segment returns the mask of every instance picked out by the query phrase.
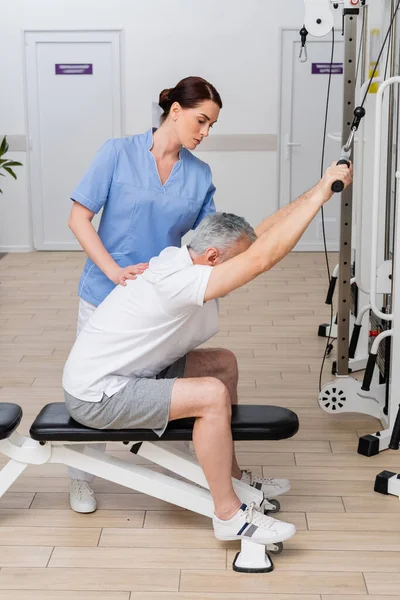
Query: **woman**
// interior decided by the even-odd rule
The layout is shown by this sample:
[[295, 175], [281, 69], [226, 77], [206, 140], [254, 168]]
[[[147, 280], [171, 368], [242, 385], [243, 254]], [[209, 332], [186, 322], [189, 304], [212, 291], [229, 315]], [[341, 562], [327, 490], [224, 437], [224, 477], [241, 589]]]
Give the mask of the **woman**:
[[[163, 111], [160, 128], [139, 135], [109, 140], [102, 146], [89, 169], [71, 196], [73, 203], [68, 224], [88, 256], [79, 284], [78, 294], [80, 298], [77, 334], [81, 330], [92, 313], [117, 284], [126, 285], [126, 279], [133, 279], [147, 267], [147, 262], [168, 246], [181, 246], [182, 237], [201, 222], [204, 217], [215, 211], [213, 196], [215, 192], [210, 167], [191, 153], [202, 141], [217, 120], [222, 104], [219, 93], [210, 83], [199, 77], [186, 77], [175, 86], [160, 93], [159, 104]], [[71, 507], [78, 512], [91, 512], [96, 509], [96, 502], [89, 483], [93, 478], [79, 470], [70, 469], [71, 484], [70, 491]], [[97, 233], [92, 224], [93, 216], [104, 208]], [[104, 445], [99, 443], [98, 448], [103, 449]]]
[[[218, 117], [222, 102], [217, 90], [202, 78], [188, 77], [179, 82], [176, 87], [161, 91], [159, 103], [164, 112], [161, 118], [161, 126], [156, 130], [151, 129], [140, 135], [108, 140], [100, 149], [93, 163], [71, 196], [74, 202], [69, 219], [69, 226], [88, 256], [79, 284], [80, 301], [78, 331], [90, 314], [114, 287], [142, 272], [150, 258], [158, 255], [166, 246], [180, 246], [182, 236], [197, 226], [207, 214], [215, 212], [213, 197], [215, 192], [210, 167], [188, 151], [195, 149], [207, 135]], [[94, 216], [103, 208], [98, 234], [91, 223]]]

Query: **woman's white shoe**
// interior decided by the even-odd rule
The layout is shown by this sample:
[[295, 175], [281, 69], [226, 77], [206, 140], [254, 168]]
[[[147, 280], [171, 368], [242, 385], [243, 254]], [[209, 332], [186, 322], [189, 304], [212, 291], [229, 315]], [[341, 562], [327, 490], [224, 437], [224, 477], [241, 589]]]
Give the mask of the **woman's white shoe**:
[[74, 479], [70, 479], [70, 503], [71, 507], [75, 512], [82, 513], [91, 513], [97, 510], [97, 503], [92, 489], [89, 483], [83, 480]]

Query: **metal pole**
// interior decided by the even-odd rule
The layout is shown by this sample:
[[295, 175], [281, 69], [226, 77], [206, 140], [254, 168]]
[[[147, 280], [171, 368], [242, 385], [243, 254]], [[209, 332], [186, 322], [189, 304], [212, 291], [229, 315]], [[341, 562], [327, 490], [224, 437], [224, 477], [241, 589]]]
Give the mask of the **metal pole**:
[[[388, 260], [392, 258], [394, 234], [394, 220], [392, 210], [394, 207], [394, 190], [392, 184], [393, 180], [392, 175], [396, 171], [397, 159], [397, 145], [393, 145], [394, 139], [398, 139], [394, 130], [397, 125], [397, 117], [394, 113], [395, 102], [395, 98], [398, 92], [393, 85], [390, 89], [388, 112], [388, 132], [387, 147], [386, 198], [385, 221], [385, 241], [384, 260]], [[395, 75], [396, 53], [395, 42], [396, 44], [396, 33], [397, 19], [396, 17], [392, 30], [389, 42], [388, 51], [388, 63], [389, 67], [388, 72], [384, 74], [384, 79], [389, 78]], [[391, 8], [390, 15], [392, 15], [394, 10], [394, 0], [391, 0]], [[387, 307], [388, 299], [385, 294], [384, 301], [384, 306]]]
[[[338, 335], [337, 376], [348, 376], [349, 346], [349, 329], [351, 298], [351, 288], [350, 284], [352, 251], [351, 246], [352, 212], [352, 186], [342, 192], [341, 207], [339, 274], [338, 281], [339, 285], [338, 326]], [[342, 144], [346, 143], [353, 118], [355, 95], [355, 67], [357, 52], [357, 21], [358, 9], [349, 9], [344, 11], [344, 32], [345, 50], [344, 73], [344, 107], [342, 137]]]
[[[398, 116], [395, 112], [396, 100], [398, 96], [398, 87], [391, 86], [389, 91], [388, 114], [387, 154], [386, 163], [386, 196], [384, 236], [384, 260], [391, 260], [393, 255], [395, 228], [395, 200], [396, 180], [393, 176], [396, 171], [397, 161], [397, 146], [394, 142], [397, 138], [398, 120]], [[387, 60], [388, 70], [384, 72], [384, 79], [394, 76], [396, 72], [396, 56], [397, 18], [396, 16], [389, 40], [387, 52]], [[391, 313], [392, 309], [392, 304], [391, 302], [392, 294], [383, 294], [382, 304], [384, 312]], [[390, 17], [392, 16], [395, 6], [395, 0], [391, 0], [390, 11]], [[386, 385], [389, 386], [389, 380]]]
[[363, 39], [362, 50], [361, 48], [362, 55], [361, 68], [360, 87], [364, 82], [368, 75], [366, 67], [367, 50], [366, 43], [368, 39], [368, 5], [364, 5], [362, 9], [364, 17], [363, 18], [364, 26], [361, 35]]

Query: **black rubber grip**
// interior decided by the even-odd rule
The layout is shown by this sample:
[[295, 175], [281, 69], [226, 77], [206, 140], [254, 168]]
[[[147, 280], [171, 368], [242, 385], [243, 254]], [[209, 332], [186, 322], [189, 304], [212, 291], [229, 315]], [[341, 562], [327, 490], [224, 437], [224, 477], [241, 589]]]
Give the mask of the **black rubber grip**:
[[[333, 192], [338, 193], [342, 192], [344, 188], [344, 184], [341, 180], [337, 180], [332, 184], [331, 188]], [[346, 159], [342, 159], [337, 162], [337, 165], [346, 164], [348, 168], [350, 165], [349, 161], [345, 160]]]
[[333, 295], [334, 293], [337, 280], [337, 277], [332, 276], [330, 280], [330, 282], [326, 298], [325, 303], [325, 304], [330, 305], [332, 304]]
[[353, 330], [351, 339], [349, 347], [349, 358], [354, 358], [360, 334], [361, 329], [362, 325], [355, 324]]
[[377, 358], [377, 354], [374, 354], [370, 353], [369, 356], [364, 376], [363, 383], [361, 387], [361, 390], [365, 391], [369, 391]]
[[399, 407], [394, 425], [389, 445], [389, 448], [395, 450], [399, 450], [400, 444], [400, 404]]

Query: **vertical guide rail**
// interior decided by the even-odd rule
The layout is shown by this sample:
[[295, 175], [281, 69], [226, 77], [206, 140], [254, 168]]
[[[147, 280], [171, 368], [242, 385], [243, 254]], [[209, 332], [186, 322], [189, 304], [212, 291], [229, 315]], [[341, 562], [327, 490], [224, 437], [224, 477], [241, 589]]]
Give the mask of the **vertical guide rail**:
[[[349, 346], [349, 332], [351, 288], [350, 284], [352, 251], [351, 237], [352, 227], [352, 187], [350, 186], [343, 191], [341, 201], [339, 267], [338, 287], [339, 291], [338, 296], [339, 301], [338, 310], [337, 376], [348, 376]], [[358, 9], [344, 10], [344, 34], [345, 48], [344, 71], [344, 83], [342, 145], [346, 142], [353, 118], [355, 95], [355, 74], [357, 50], [357, 21]]]
[[[396, 181], [392, 174], [396, 172], [397, 162], [397, 145], [393, 140], [397, 140], [398, 116], [394, 114], [395, 102], [398, 91], [391, 85], [389, 95], [388, 118], [387, 159], [386, 172], [386, 182], [387, 180], [386, 193], [385, 226], [384, 260], [389, 260], [393, 258], [394, 230], [394, 216], [392, 211], [394, 198]], [[392, 77], [396, 75], [396, 68], [397, 50], [396, 46], [397, 30], [397, 23], [398, 19], [396, 18], [393, 25], [389, 41], [388, 50], [390, 59], [388, 72], [384, 74], [384, 79]], [[390, 299], [386, 293], [384, 296], [384, 305], [387, 312], [391, 312], [391, 308], [387, 306]], [[390, 14], [393, 15], [395, 0], [391, 0]]]

